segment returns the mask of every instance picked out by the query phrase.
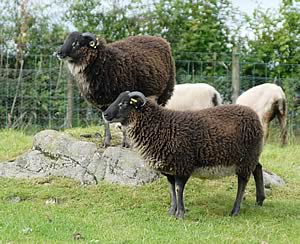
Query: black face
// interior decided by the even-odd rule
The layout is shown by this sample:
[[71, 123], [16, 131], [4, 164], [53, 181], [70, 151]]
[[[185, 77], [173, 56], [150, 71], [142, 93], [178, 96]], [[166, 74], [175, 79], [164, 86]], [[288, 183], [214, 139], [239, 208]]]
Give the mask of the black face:
[[60, 59], [65, 60], [76, 63], [76, 62], [80, 61], [80, 60], [82, 56], [82, 47], [96, 48], [95, 47], [96, 43], [96, 39], [92, 34], [86, 35], [79, 32], [72, 32], [68, 37], [64, 43], [56, 53], [57, 57]]
[[144, 95], [140, 93], [142, 97], [138, 95], [131, 95], [136, 93], [137, 92], [133, 92], [125, 91], [127, 92], [122, 92], [112, 104], [104, 111], [103, 115], [105, 119], [109, 122], [119, 122], [123, 124], [127, 124], [128, 118], [130, 111], [135, 110], [140, 111], [141, 107], [145, 104], [145, 99]]
[[104, 111], [103, 115], [106, 121], [107, 120], [109, 122], [123, 122], [127, 119], [130, 108], [130, 99], [128, 95], [129, 93], [127, 90], [126, 92], [122, 92], [112, 104]]

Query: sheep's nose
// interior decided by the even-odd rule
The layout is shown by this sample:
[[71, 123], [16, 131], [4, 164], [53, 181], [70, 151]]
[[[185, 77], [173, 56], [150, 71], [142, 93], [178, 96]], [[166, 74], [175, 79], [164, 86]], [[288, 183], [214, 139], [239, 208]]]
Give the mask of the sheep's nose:
[[66, 55], [61, 51], [58, 51], [54, 52], [54, 54], [57, 58], [61, 59], [65, 58]]
[[106, 111], [104, 113], [103, 111], [103, 116], [105, 120], [109, 121], [110, 119], [110, 113]]

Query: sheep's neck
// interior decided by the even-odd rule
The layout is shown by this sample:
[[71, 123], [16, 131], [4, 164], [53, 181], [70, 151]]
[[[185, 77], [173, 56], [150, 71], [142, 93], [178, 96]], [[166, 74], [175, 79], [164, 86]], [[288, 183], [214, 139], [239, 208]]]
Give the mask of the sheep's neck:
[[185, 154], [180, 152], [180, 144], [178, 140], [182, 141], [184, 145], [189, 145], [188, 141], [189, 139], [180, 135], [180, 123], [174, 123], [178, 118], [173, 111], [166, 110], [154, 104], [152, 104], [148, 101], [142, 109], [141, 113], [134, 112], [132, 117], [134, 117], [129, 127], [129, 135], [138, 149], [145, 159], [149, 166], [155, 170], [169, 174], [175, 174], [177, 171], [184, 175], [189, 175], [193, 169], [193, 163], [188, 166], [184, 166], [184, 161], [178, 163], [175, 159], [179, 154], [183, 155]]
[[130, 125], [131, 130], [134, 134], [139, 132], [144, 131], [146, 132], [149, 127], [150, 123], [151, 124], [151, 128], [155, 128], [155, 127], [159, 128], [161, 121], [162, 117], [159, 115], [161, 114], [160, 109], [158, 106], [149, 101], [148, 100], [146, 104], [138, 113], [137, 111], [133, 112], [130, 119], [129, 120], [132, 125], [131, 127]]
[[[140, 149], [142, 148], [148, 151], [157, 150], [159, 146], [163, 147], [169, 143], [173, 138], [177, 134], [173, 132], [176, 130], [176, 126], [171, 126], [171, 120], [168, 116], [161, 114], [163, 113], [162, 108], [155, 104], [149, 101], [147, 101], [146, 105], [143, 107], [141, 112], [134, 112], [129, 120], [129, 135]], [[157, 145], [152, 145], [153, 142], [159, 142]], [[151, 143], [149, 143], [149, 138], [151, 138]]]
[[[109, 73], [108, 64], [105, 62], [113, 63], [113, 60], [117, 59], [118, 53], [114, 52], [111, 47], [105, 47], [96, 51], [92, 51], [86, 50], [86, 55], [81, 65], [73, 65], [73, 67], [69, 67], [77, 82], [80, 91], [83, 97], [90, 103], [103, 110], [103, 105], [109, 105], [116, 97], [120, 93], [124, 90], [122, 87], [120, 82], [116, 82], [117, 78], [117, 72]], [[113, 67], [116, 69], [118, 67]]]

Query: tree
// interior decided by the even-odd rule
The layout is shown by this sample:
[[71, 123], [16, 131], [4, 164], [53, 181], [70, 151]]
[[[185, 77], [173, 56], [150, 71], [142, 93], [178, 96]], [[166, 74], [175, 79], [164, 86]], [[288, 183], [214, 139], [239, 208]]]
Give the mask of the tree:
[[[3, 42], [1, 46], [1, 57], [5, 57], [5, 67], [1, 64], [1, 69], [0, 81], [5, 89], [1, 90], [3, 100], [0, 105], [5, 104], [6, 109], [10, 112], [9, 117], [8, 126], [15, 126], [30, 122], [38, 117], [47, 117], [50, 112], [49, 108], [45, 99], [49, 99], [49, 95], [53, 90], [57, 93], [63, 93], [64, 89], [54, 89], [57, 75], [58, 63], [57, 59], [52, 58], [53, 50], [64, 34], [63, 26], [57, 25], [51, 22], [50, 17], [45, 14], [49, 6], [37, 5], [33, 4], [30, 0], [12, 1], [5, 1], [1, 3], [10, 12], [1, 13], [3, 18], [1, 23], [4, 27]], [[60, 103], [57, 107], [58, 111], [63, 109], [64, 104]], [[47, 97], [42, 95], [47, 93]], [[45, 58], [45, 55], [51, 58]], [[40, 88], [44, 86], [44, 90]]]
[[89, 32], [101, 35], [109, 42], [117, 40], [122, 39], [130, 35], [138, 34], [140, 25], [139, 24], [139, 19], [134, 13], [133, 9], [143, 5], [138, 1], [135, 3], [121, 4], [117, 1], [112, 1], [111, 3], [107, 3], [107, 1], [99, 1], [95, 0], [87, 1], [78, 0], [78, 1], [71, 2], [68, 12], [67, 12], [65, 20], [71, 21], [77, 30], [83, 32]]
[[186, 51], [210, 53], [217, 52], [227, 52], [230, 50], [226, 47], [230, 43], [229, 36], [229, 29], [226, 22], [228, 19], [228, 13], [230, 10], [230, 2], [226, 0], [219, 1], [213, 0], [209, 1], [177, 0], [172, 0], [166, 1], [160, 0], [155, 6], [153, 14], [156, 18], [155, 23], [157, 23], [156, 32], [160, 34], [172, 43], [173, 48], [176, 52]]
[[[249, 56], [256, 57], [246, 60], [249, 61], [254, 61], [263, 63], [268, 65], [267, 69], [270, 70], [270, 76], [278, 78], [291, 77], [292, 74], [298, 73], [291, 64], [299, 63], [300, 59], [299, 47], [300, 41], [299, 37], [300, 33], [298, 26], [300, 19], [300, 8], [293, 4], [292, 1], [285, 1], [290, 3], [286, 3], [282, 4], [279, 13], [270, 11], [270, 9], [266, 11], [256, 9], [254, 13], [253, 18], [249, 17], [248, 20], [250, 27], [254, 34], [254, 39], [248, 42], [249, 48], [245, 53]], [[265, 66], [261, 69], [256, 69], [256, 75], [264, 76], [265, 70]]]

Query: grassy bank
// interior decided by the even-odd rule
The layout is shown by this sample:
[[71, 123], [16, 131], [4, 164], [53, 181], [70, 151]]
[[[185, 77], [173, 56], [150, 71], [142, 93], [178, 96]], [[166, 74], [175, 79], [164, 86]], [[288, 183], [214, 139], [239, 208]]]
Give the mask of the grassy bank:
[[6, 161], [13, 160], [19, 155], [30, 149], [32, 142], [33, 137], [32, 135], [28, 135], [24, 132], [11, 129], [0, 129], [0, 161]]
[[78, 183], [67, 179], [54, 178], [30, 180], [0, 179], [0, 241], [18, 243], [22, 242], [71, 243], [76, 239], [83, 243], [230, 243], [299, 243], [300, 215], [300, 145], [290, 145], [284, 148], [274, 145], [267, 145], [264, 150], [261, 159], [263, 167], [279, 175], [286, 181], [286, 185], [282, 187], [275, 187], [267, 191], [267, 198], [263, 207], [255, 207], [255, 189], [253, 179], [248, 183], [246, 199], [242, 204], [240, 216], [233, 218], [228, 216], [235, 198], [237, 184], [235, 176], [215, 181], [206, 181], [194, 178], [188, 182], [185, 194], [186, 206], [189, 210], [184, 220], [177, 220], [168, 216], [167, 211], [169, 200], [167, 181], [163, 178], [151, 184], [140, 187], [128, 187], [104, 183], [92, 186], [82, 186]]

